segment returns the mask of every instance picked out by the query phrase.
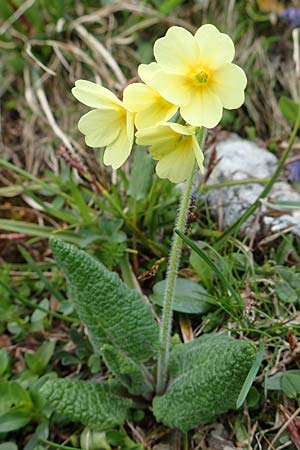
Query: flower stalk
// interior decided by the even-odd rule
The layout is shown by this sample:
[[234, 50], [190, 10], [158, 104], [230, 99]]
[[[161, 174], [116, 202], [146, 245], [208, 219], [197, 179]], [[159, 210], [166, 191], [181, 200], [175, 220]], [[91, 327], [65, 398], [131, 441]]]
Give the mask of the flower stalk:
[[[167, 375], [171, 336], [173, 311], [173, 304], [175, 287], [182, 250], [182, 239], [175, 232], [176, 229], [180, 230], [183, 234], [185, 232], [192, 190], [197, 164], [195, 160], [193, 168], [186, 182], [176, 220], [173, 232], [173, 237], [171, 249], [169, 257], [166, 284], [163, 307], [162, 318], [160, 328], [160, 351], [158, 356], [157, 379], [156, 391], [158, 395], [162, 395], [165, 391], [167, 380]], [[203, 145], [205, 140], [206, 131], [203, 127], [199, 129], [197, 137], [201, 145]]]

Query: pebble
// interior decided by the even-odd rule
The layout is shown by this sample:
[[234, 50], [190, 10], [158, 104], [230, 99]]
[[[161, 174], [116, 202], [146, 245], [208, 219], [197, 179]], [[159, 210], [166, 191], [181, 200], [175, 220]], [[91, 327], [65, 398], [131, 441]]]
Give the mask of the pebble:
[[[251, 178], [270, 178], [276, 169], [279, 159], [272, 153], [253, 142], [241, 138], [232, 133], [228, 138], [218, 143], [216, 147], [217, 162], [208, 180], [207, 185], [217, 184], [225, 181], [240, 180]], [[211, 190], [208, 194], [208, 200], [212, 214], [217, 221], [221, 229], [225, 229], [234, 223], [257, 198], [264, 188], [262, 184], [249, 183]], [[269, 232], [274, 233], [289, 229], [295, 235], [300, 236], [300, 210], [281, 210], [278, 206], [273, 208], [269, 203], [280, 200], [298, 202], [300, 207], [300, 195], [286, 180], [275, 183], [268, 197], [260, 209], [261, 216], [256, 232]], [[257, 211], [241, 228], [241, 232], [251, 234]]]

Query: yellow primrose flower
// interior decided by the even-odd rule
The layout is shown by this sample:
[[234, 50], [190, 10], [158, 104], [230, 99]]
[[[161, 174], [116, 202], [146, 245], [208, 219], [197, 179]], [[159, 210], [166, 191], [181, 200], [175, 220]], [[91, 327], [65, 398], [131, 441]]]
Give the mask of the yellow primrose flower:
[[204, 172], [203, 163], [204, 157], [195, 135], [195, 127], [181, 125], [176, 123], [168, 122], [156, 126], [141, 130], [136, 133], [136, 142], [140, 145], [151, 145], [150, 152], [153, 158], [158, 161], [156, 168], [157, 175], [161, 178], [166, 178], [175, 183], [182, 182], [188, 178], [192, 170], [196, 159], [201, 171]]
[[147, 128], [155, 125], [159, 123], [168, 121], [177, 111], [178, 107], [164, 99], [151, 85], [151, 78], [153, 74], [153, 70], [157, 64], [153, 63], [147, 66], [142, 64], [139, 68], [139, 77], [147, 84], [139, 83], [134, 83], [129, 85], [124, 89], [123, 98], [124, 103], [129, 110], [136, 113], [135, 122], [137, 129]]
[[78, 124], [78, 128], [85, 136], [85, 141], [88, 146], [93, 147], [106, 147], [104, 155], [104, 165], [110, 165], [115, 169], [119, 168], [127, 159], [131, 151], [134, 138], [134, 114], [128, 111], [126, 107], [112, 92], [100, 85], [84, 80], [77, 80], [71, 94], [82, 103], [94, 109], [81, 117]]
[[179, 106], [181, 114], [185, 121], [191, 125], [212, 128], [218, 124], [222, 117], [223, 108], [232, 109], [240, 107], [244, 101], [244, 91], [247, 81], [245, 74], [240, 67], [232, 63], [235, 51], [233, 42], [228, 35], [220, 32], [215, 26], [208, 24], [200, 27], [194, 36], [186, 29], [176, 26], [171, 27], [163, 38], [158, 39], [154, 45], [154, 53], [158, 66], [153, 72], [150, 85], [159, 92], [166, 100]]

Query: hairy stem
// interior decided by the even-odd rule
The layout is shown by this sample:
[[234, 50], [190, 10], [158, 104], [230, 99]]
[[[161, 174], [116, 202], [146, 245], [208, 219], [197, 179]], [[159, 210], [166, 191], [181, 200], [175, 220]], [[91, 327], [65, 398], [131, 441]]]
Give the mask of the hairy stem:
[[[186, 182], [177, 216], [173, 234], [173, 239], [169, 258], [165, 291], [164, 298], [162, 317], [160, 328], [160, 351], [158, 357], [157, 380], [157, 394], [160, 395], [164, 392], [167, 380], [167, 372], [170, 346], [172, 323], [172, 311], [176, 279], [181, 256], [182, 246], [182, 240], [175, 232], [176, 229], [180, 230], [183, 234], [185, 231], [194, 177], [196, 170], [196, 161], [189, 177]], [[204, 130], [202, 127], [199, 131], [198, 138], [201, 144], [202, 140], [203, 142]]]

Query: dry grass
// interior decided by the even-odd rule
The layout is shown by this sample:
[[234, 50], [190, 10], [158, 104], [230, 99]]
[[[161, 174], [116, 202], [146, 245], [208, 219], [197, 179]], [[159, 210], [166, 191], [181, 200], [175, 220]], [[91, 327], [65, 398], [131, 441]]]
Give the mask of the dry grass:
[[[45, 28], [45, 37], [39, 39], [32, 29], [30, 34], [20, 32], [19, 22], [35, 2], [30, 0], [25, 2], [10, 18], [0, 25], [0, 46], [1, 52], [0, 61], [3, 67], [0, 94], [3, 100], [2, 115], [2, 148], [1, 153], [33, 174], [41, 173], [47, 167], [57, 172], [57, 150], [60, 143], [88, 159], [91, 152], [87, 151], [77, 131], [77, 121], [84, 109], [73, 100], [70, 90], [76, 79], [82, 78], [101, 83], [120, 94], [128, 80], [136, 76], [136, 69], [142, 58], [136, 47], [137, 39], [152, 40], [163, 33], [168, 26], [176, 24], [194, 31], [200, 23], [211, 21], [232, 35], [237, 45], [237, 62], [247, 70], [249, 81], [248, 93], [245, 109], [240, 113], [241, 125], [255, 126], [257, 136], [264, 139], [285, 137], [289, 130], [289, 126], [282, 117], [278, 107], [279, 92], [284, 92], [296, 99], [297, 92], [292, 60], [292, 44], [290, 40], [290, 30], [286, 27], [281, 45], [274, 43], [274, 50], [265, 52], [266, 38], [263, 32], [258, 33], [248, 17], [244, 15], [241, 22], [241, 2], [229, 1], [225, 9], [223, 3], [216, 0], [181, 7], [173, 16], [166, 16], [140, 1], [113, 1], [109, 5], [98, 8], [90, 8], [88, 14], [84, 14], [79, 2], [76, 8], [76, 18], [67, 22], [63, 16], [54, 23], [46, 23]], [[21, 56], [24, 65], [22, 73], [10, 70], [12, 48]], [[5, 102], [13, 102], [12, 110], [5, 108]], [[249, 6], [254, 7], [255, 2], [251, 1]], [[47, 38], [47, 34], [56, 38]], [[245, 133], [241, 127], [240, 132]]]

